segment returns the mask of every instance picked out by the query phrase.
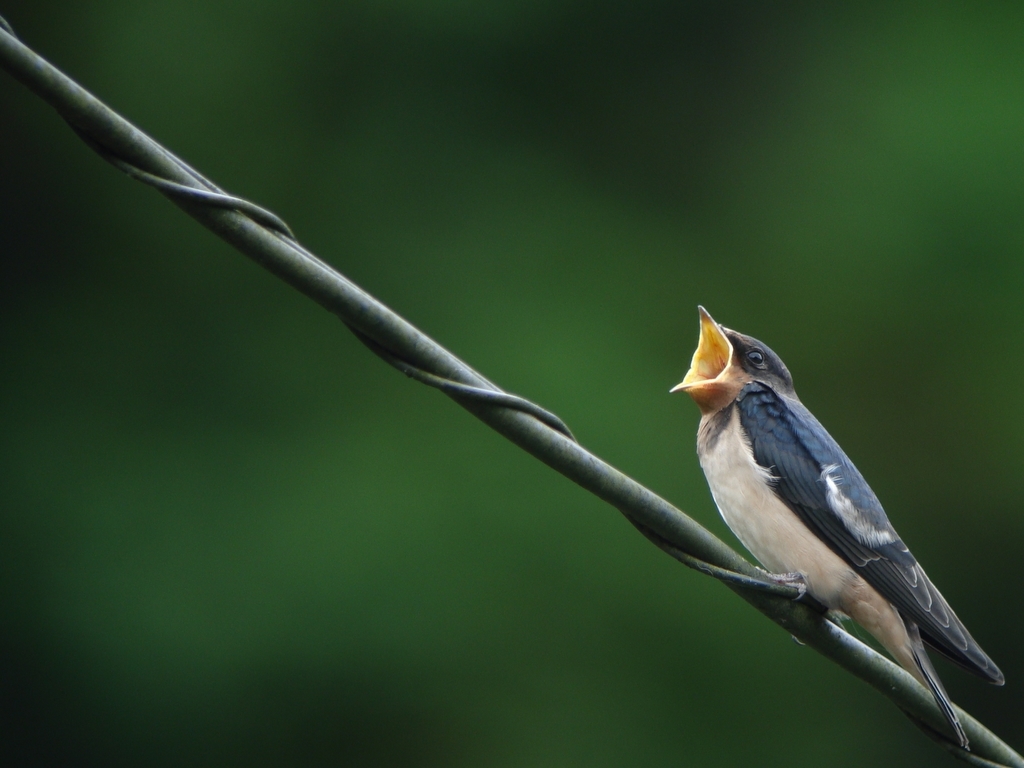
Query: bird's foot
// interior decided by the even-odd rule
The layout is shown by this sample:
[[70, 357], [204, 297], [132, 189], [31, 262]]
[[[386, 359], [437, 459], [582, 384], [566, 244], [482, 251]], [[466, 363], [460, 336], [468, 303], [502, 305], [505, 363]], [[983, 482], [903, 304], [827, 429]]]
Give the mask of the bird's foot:
[[776, 583], [781, 585], [793, 587], [797, 589], [798, 593], [794, 600], [799, 601], [803, 600], [808, 595], [806, 580], [803, 574], [798, 572], [790, 572], [792, 573], [772, 574], [768, 574], [769, 578]]
[[805, 577], [802, 573], [796, 572], [795, 573], [773, 574], [768, 574], [768, 577], [775, 582], [782, 585], [793, 587], [797, 590], [797, 594], [793, 599], [794, 602], [800, 603], [823, 615], [827, 613], [829, 609], [814, 596], [809, 592]]

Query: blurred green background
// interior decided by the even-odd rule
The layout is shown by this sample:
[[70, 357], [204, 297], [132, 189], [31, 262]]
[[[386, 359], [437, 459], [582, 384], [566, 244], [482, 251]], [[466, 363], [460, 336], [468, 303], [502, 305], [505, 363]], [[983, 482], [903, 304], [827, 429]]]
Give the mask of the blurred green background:
[[[278, 211], [311, 249], [501, 385], [559, 412], [584, 444], [736, 544], [716, 513], [694, 455], [697, 408], [667, 391], [684, 373], [697, 336], [696, 305], [774, 347], [793, 370], [799, 393], [866, 474], [904, 538], [1009, 680], [998, 690], [938, 661], [952, 697], [1020, 749], [1024, 701], [1020, 554], [1024, 547], [1024, 358], [1024, 8], [1003, 4], [877, 4], [822, 8], [815, 4], [417, 0], [336, 3], [4, 0], [0, 9], [28, 44], [218, 183]], [[3, 762], [8, 765], [525, 766], [841, 766], [953, 764], [884, 699], [787, 635], [718, 585], [685, 569], [647, 543], [617, 513], [500, 438], [440, 394], [408, 380], [374, 358], [331, 316], [235, 253], [151, 191], [106, 166], [38, 99], [0, 74], [0, 580]]]

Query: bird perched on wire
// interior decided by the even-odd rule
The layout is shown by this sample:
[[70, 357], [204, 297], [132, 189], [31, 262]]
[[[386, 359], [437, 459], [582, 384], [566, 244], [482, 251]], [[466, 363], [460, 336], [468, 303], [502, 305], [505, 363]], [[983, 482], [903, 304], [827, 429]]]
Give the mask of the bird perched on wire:
[[828, 608], [851, 617], [875, 637], [900, 664], [929, 689], [962, 747], [968, 747], [966, 734], [925, 649], [926, 644], [966, 670], [1000, 686], [1004, 676], [963, 625], [892, 527], [876, 495], [841, 448], [797, 397], [789, 371], [772, 349], [754, 339], [721, 326], [700, 306], [700, 338], [687, 375], [671, 392], [684, 391], [699, 405], [702, 415], [697, 438], [698, 456], [718, 509], [730, 529], [778, 582], [794, 584]]

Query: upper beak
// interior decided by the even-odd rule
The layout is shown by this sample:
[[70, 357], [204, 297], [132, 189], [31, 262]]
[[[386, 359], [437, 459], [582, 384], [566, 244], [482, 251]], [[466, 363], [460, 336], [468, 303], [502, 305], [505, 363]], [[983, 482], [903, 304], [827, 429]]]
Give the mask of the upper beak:
[[727, 367], [732, 355], [732, 345], [720, 327], [703, 307], [699, 305], [700, 325], [700, 334], [698, 346], [692, 357], [690, 368], [682, 382], [672, 388], [670, 392], [684, 391], [716, 379]]

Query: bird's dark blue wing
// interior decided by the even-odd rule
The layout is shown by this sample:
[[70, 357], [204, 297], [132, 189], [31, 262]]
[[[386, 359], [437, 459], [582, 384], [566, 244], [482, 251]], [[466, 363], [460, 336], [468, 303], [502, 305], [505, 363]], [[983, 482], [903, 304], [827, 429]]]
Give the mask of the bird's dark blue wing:
[[847, 456], [813, 415], [799, 401], [783, 398], [764, 384], [754, 382], [747, 385], [736, 400], [742, 426], [750, 441], [755, 461], [774, 475], [774, 491], [798, 517], [902, 613], [919, 626], [923, 639], [943, 655], [968, 670], [994, 682], [1002, 682], [1001, 673], [967, 631], [893, 529], [873, 491]]

